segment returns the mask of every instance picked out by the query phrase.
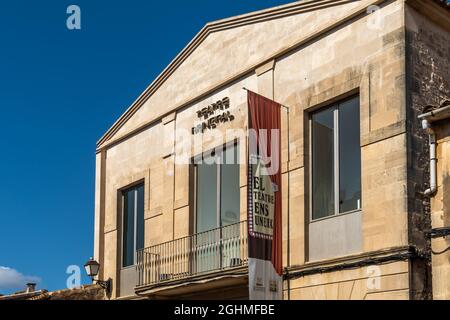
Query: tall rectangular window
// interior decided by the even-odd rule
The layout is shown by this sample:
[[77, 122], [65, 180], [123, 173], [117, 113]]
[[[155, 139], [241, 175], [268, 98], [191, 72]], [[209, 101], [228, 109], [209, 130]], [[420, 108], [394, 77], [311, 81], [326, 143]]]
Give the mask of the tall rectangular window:
[[312, 128], [312, 219], [316, 220], [340, 214], [360, 210], [362, 205], [361, 192], [361, 160], [360, 137], [360, 110], [359, 96], [344, 101], [333, 106], [315, 113], [311, 116]]
[[196, 272], [204, 272], [219, 269], [230, 266], [239, 258], [240, 244], [236, 239], [240, 234], [240, 182], [239, 148], [237, 144], [228, 145], [224, 150], [216, 150], [214, 154], [206, 156], [199, 156], [194, 163], [196, 180], [196, 215], [195, 260]]
[[218, 199], [217, 190], [218, 177], [217, 173], [218, 167], [213, 157], [207, 157], [209, 158], [204, 158], [202, 163], [196, 166], [197, 180], [197, 202], [196, 231], [198, 233], [214, 229], [218, 227], [217, 208]]
[[234, 224], [240, 222], [240, 195], [239, 172], [240, 168], [239, 161], [239, 149], [237, 143], [224, 149], [223, 151], [217, 152], [213, 155], [201, 157], [194, 162], [196, 177], [196, 232], [198, 233]]
[[144, 248], [144, 184], [128, 189], [122, 192], [123, 202], [123, 262], [123, 267], [127, 267], [135, 265], [136, 261], [136, 252]]

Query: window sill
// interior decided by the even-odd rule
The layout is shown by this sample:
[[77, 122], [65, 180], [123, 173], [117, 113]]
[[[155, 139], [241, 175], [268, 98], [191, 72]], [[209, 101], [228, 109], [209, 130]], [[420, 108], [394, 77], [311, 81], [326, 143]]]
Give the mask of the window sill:
[[121, 267], [121, 269], [119, 270], [124, 271], [132, 269], [136, 269], [136, 265], [131, 265], [133, 266]]
[[310, 224], [312, 224], [320, 222], [327, 220], [344, 216], [348, 215], [355, 214], [359, 213], [362, 214], [362, 209], [358, 209], [358, 210], [349, 211], [347, 212], [322, 218], [312, 220], [311, 218]]

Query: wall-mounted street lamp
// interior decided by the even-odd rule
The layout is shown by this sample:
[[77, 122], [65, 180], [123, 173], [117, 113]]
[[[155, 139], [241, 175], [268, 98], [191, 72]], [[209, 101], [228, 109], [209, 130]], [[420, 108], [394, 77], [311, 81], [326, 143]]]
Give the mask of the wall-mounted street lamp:
[[106, 293], [108, 296], [111, 294], [112, 286], [112, 280], [110, 277], [108, 280], [104, 281], [100, 280], [96, 280], [95, 277], [99, 274], [100, 264], [92, 258], [90, 258], [90, 260], [84, 265], [87, 275], [91, 278], [93, 283], [95, 283], [99, 285], [104, 289], [105, 289]]

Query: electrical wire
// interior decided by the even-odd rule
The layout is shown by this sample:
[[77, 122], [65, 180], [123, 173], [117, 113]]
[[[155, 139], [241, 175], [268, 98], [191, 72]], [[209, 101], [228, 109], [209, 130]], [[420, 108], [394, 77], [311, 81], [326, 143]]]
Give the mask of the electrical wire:
[[449, 251], [450, 251], [450, 247], [448, 247], [448, 248], [440, 252], [437, 252], [432, 250], [433, 255], [441, 255]]
[[445, 228], [441, 228], [433, 229], [431, 233], [430, 234], [431, 238], [437, 238], [450, 236], [450, 227], [443, 227]]
[[304, 277], [309, 275], [327, 273], [349, 269], [355, 269], [368, 266], [375, 265], [381, 265], [391, 263], [393, 262], [406, 261], [416, 258], [420, 258], [423, 259], [428, 257], [424, 256], [425, 255], [415, 248], [411, 248], [410, 250], [406, 252], [393, 254], [383, 257], [369, 258], [355, 262], [345, 263], [340, 264], [331, 266], [323, 267], [318, 267], [307, 270], [301, 271], [287, 272], [284, 276], [285, 280], [291, 279], [290, 280]]

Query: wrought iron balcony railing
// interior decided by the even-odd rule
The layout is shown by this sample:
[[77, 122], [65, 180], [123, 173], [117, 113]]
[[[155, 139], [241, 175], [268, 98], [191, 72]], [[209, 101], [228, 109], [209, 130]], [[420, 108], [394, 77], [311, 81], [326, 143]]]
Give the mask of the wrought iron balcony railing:
[[165, 282], [183, 279], [203, 274], [210, 273], [247, 265], [248, 261], [247, 239], [247, 222], [243, 221], [239, 223], [192, 235], [187, 237], [157, 245], [141, 250], [137, 252], [137, 259], [138, 287], [150, 285], [155, 285]]

